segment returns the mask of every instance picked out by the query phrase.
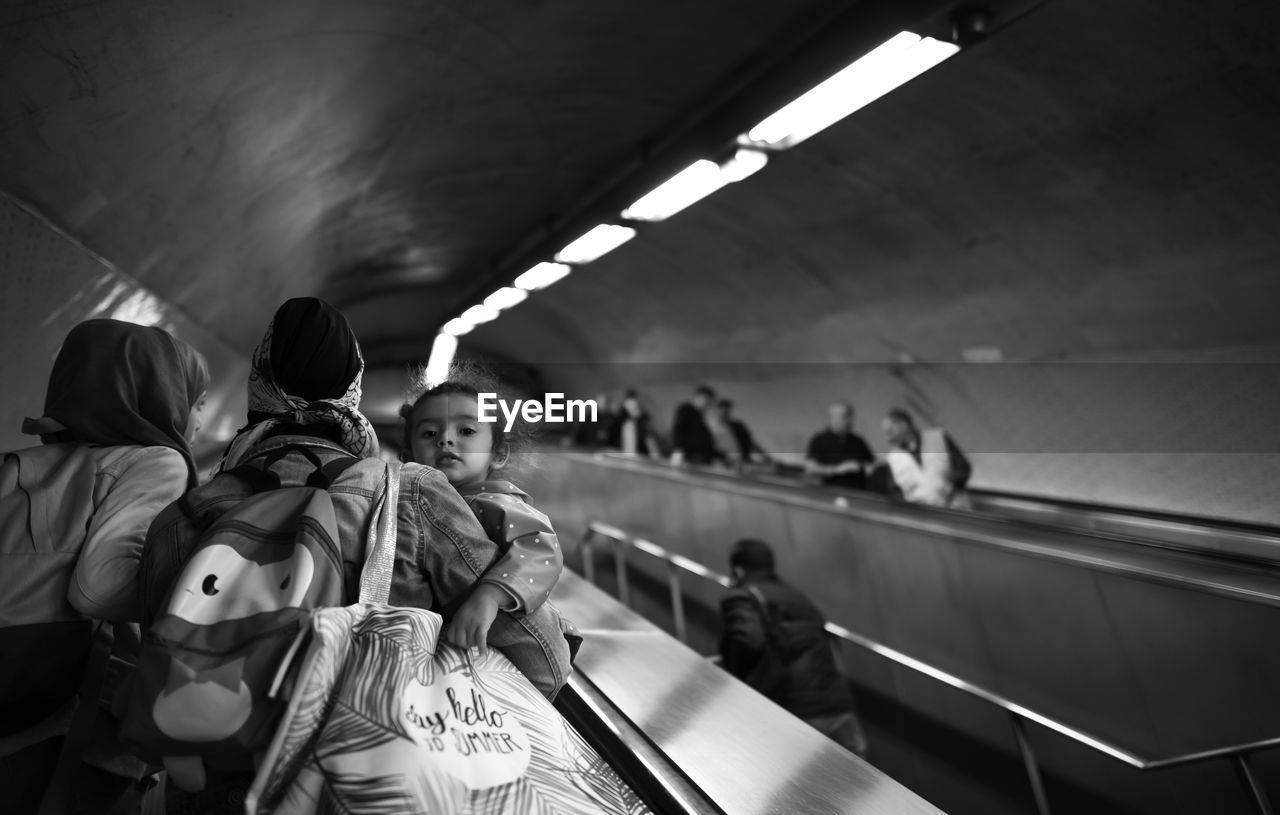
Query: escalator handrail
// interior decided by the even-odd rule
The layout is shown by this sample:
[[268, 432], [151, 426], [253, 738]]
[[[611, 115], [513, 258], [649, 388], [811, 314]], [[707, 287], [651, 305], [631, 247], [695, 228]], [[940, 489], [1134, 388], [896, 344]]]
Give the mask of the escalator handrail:
[[654, 813], [661, 815], [723, 815], [723, 810], [710, 801], [682, 771], [668, 760], [662, 752], [578, 669], [570, 676], [554, 704], [569, 722], [618, 773]]
[[[971, 487], [967, 490], [977, 507], [963, 512], [993, 518], [1003, 518], [998, 511], [982, 508], [986, 504], [1019, 506], [1082, 516], [1086, 523], [1062, 523], [1025, 519], [1021, 522], [1040, 527], [1140, 545], [1152, 545], [1205, 555], [1273, 565], [1280, 561], [1280, 527], [1265, 524], [1079, 501], [1058, 498]], [[604, 461], [632, 464], [641, 463], [660, 471], [695, 473], [758, 488], [765, 487], [778, 488], [815, 502], [840, 505], [840, 498], [902, 506], [902, 502], [879, 493], [812, 484], [804, 481], [802, 477], [761, 473], [735, 473], [687, 464], [676, 465], [653, 459], [640, 459], [617, 452], [580, 450]], [[1277, 553], [1272, 557], [1245, 555], [1232, 556], [1218, 549], [1172, 544], [1150, 533], [1161, 531], [1177, 534], [1240, 540], [1255, 548], [1274, 545]], [[1129, 527], [1140, 525], [1148, 528], [1148, 534], [1099, 530], [1087, 524], [1089, 518]], [[925, 511], [955, 512], [951, 510], [910, 505], [914, 509]]]
[[[1257, 522], [1241, 521], [1225, 518], [1071, 499], [1044, 495], [970, 486], [966, 490], [975, 497], [1056, 507], [1082, 513], [1135, 517], [1157, 521], [1267, 537], [1280, 541], [1280, 526]], [[803, 489], [818, 490], [824, 493], [867, 493], [830, 486], [819, 486], [804, 481], [803, 468], [796, 466], [786, 466], [786, 472], [773, 474], [748, 472], [736, 476], [749, 480]], [[608, 459], [634, 461], [637, 457], [611, 450], [596, 450], [589, 448], [575, 448], [577, 452], [598, 455]], [[649, 458], [648, 463], [673, 469], [700, 469], [710, 473], [722, 474], [711, 468], [701, 468], [696, 465], [684, 464], [676, 465], [663, 460]]]
[[[1212, 552], [1169, 551], [1167, 547], [1125, 546], [1135, 540], [1089, 530], [1064, 529], [990, 514], [892, 502], [887, 497], [871, 494], [836, 496], [834, 503], [792, 488], [788, 493], [780, 493], [774, 483], [741, 479], [708, 471], [663, 467], [650, 470], [622, 457], [612, 458], [602, 465], [645, 472], [684, 484], [707, 477], [717, 480], [717, 489], [750, 498], [757, 498], [843, 516], [854, 516], [878, 524], [943, 536], [953, 541], [979, 545], [1137, 579], [1183, 587], [1240, 600], [1280, 606], [1280, 580], [1270, 564], [1247, 563]], [[955, 534], [958, 523], [965, 528], [962, 537]]]

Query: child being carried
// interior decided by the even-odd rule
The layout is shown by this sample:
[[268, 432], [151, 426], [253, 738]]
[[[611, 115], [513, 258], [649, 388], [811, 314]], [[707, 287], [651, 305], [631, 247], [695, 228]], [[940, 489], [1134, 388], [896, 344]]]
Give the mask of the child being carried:
[[530, 504], [528, 495], [507, 478], [521, 455], [528, 435], [520, 425], [507, 432], [499, 422], [479, 422], [478, 393], [497, 392], [493, 379], [473, 366], [454, 365], [447, 380], [411, 390], [409, 402], [400, 409], [404, 421], [403, 460], [437, 467], [460, 493], [500, 552], [467, 596], [446, 619], [445, 642], [483, 652], [487, 644], [496, 647], [547, 697], [552, 699], [567, 680], [572, 656], [582, 639], [570, 622], [563, 620], [548, 598], [563, 569], [563, 555], [548, 517]]

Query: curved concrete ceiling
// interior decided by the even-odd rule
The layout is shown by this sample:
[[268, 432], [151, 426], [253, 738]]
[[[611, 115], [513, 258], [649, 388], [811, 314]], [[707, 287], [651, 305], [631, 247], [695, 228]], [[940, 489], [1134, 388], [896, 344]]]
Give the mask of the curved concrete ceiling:
[[[999, 348], [1004, 358], [1039, 360], [1270, 344], [1280, 339], [1272, 308], [1280, 293], [1280, 8], [1271, 4], [1161, 4], [1072, 2], [1048, 4], [1016, 25], [775, 160], [765, 170], [643, 234], [632, 242], [464, 339], [479, 348], [522, 349], [536, 358], [583, 362], [961, 360], [967, 348]], [[616, 382], [638, 381], [634, 370]]]
[[377, 287], [384, 280], [428, 282], [399, 331], [438, 323], [468, 281], [456, 279], [574, 201], [678, 113], [693, 106], [791, 25], [821, 17], [821, 1], [609, 4], [458, 0], [373, 3], [193, 1], [157, 4], [101, 3], [7, 4], [0, 15], [0, 185], [169, 300], [185, 306], [238, 345], [251, 347], [275, 301], [294, 294]]
[[[776, 160], [761, 173], [702, 202], [468, 336], [465, 345], [529, 363], [724, 360], [958, 359], [965, 347], [994, 346], [1019, 359], [1250, 343], [1278, 338], [1271, 306], [1280, 292], [1280, 152], [1280, 9], [1274, 4], [1058, 0]], [[0, 188], [30, 204], [231, 344], [248, 351], [277, 301], [303, 292], [342, 297], [396, 285], [347, 309], [363, 338], [387, 363], [425, 354], [436, 326], [475, 296], [476, 276], [522, 239], [581, 202], [653, 140], [785, 40], [835, 15], [829, 2], [725, 2], [618, 4], [479, 2], [189, 2], [8, 4], [0, 13]]]

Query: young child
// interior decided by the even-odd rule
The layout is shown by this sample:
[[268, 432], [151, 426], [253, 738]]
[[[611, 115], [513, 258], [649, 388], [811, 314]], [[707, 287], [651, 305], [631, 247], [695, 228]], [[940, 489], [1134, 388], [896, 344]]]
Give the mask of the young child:
[[416, 388], [401, 412], [404, 422], [403, 459], [438, 468], [463, 497], [501, 553], [451, 615], [447, 613], [454, 603], [447, 604], [445, 640], [460, 647], [475, 646], [484, 651], [485, 642], [498, 648], [547, 698], [554, 698], [570, 672], [570, 660], [582, 638], [547, 600], [563, 569], [563, 554], [548, 517], [530, 505], [528, 495], [506, 478], [527, 445], [527, 433], [521, 426], [504, 432], [504, 422], [481, 422], [478, 413], [478, 393], [497, 393], [494, 380], [476, 368], [455, 365], [448, 380], [428, 388]]

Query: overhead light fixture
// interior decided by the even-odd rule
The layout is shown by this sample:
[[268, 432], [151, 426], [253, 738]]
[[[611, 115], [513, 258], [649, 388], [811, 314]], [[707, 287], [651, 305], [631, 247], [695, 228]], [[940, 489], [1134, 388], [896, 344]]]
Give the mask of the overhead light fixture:
[[513, 307], [528, 298], [528, 292], [520, 288], [505, 287], [492, 293], [482, 301], [484, 305], [497, 311], [501, 311]]
[[707, 159], [698, 160], [639, 199], [621, 213], [626, 219], [653, 222], [662, 221], [732, 182], [742, 180], [760, 169], [767, 163], [767, 156], [761, 151], [743, 148], [721, 166]]
[[960, 50], [958, 45], [903, 31], [763, 120], [740, 137], [740, 143], [786, 149], [799, 143], [950, 57]]
[[479, 325], [493, 320], [498, 317], [498, 311], [486, 305], [473, 305], [461, 314], [460, 318], [475, 325]]
[[439, 383], [448, 379], [449, 370], [456, 352], [458, 344], [456, 336], [446, 333], [438, 333], [434, 340], [426, 368], [425, 379], [431, 385]]
[[739, 148], [732, 157], [720, 165], [721, 175], [730, 183], [741, 181], [762, 169], [767, 164], [768, 158], [766, 154], [759, 150], [744, 148]]
[[717, 164], [709, 160], [699, 159], [637, 200], [621, 213], [625, 219], [647, 221], [661, 221], [717, 190], [726, 183]]
[[555, 255], [555, 260], [562, 263], [583, 264], [592, 262], [633, 238], [636, 233], [634, 228], [612, 224], [600, 224], [566, 246]]
[[544, 288], [558, 281], [570, 273], [571, 267], [562, 263], [542, 262], [537, 264], [516, 278], [513, 285], [528, 292]]
[[460, 317], [449, 320], [441, 327], [440, 331], [453, 336], [461, 336], [471, 331], [476, 325]]

